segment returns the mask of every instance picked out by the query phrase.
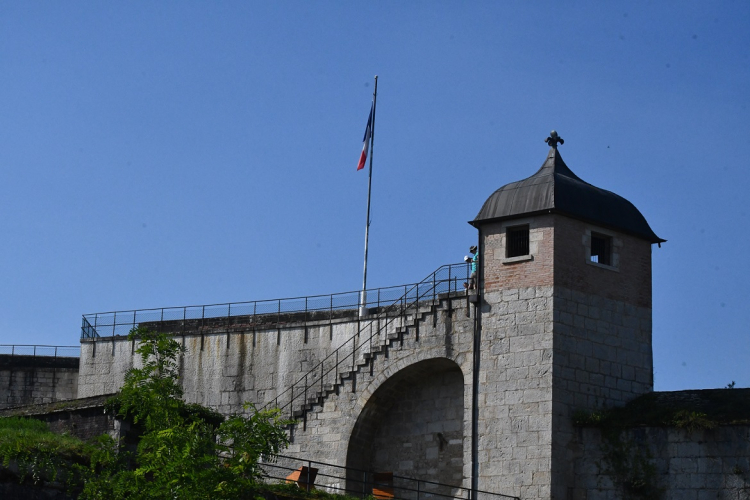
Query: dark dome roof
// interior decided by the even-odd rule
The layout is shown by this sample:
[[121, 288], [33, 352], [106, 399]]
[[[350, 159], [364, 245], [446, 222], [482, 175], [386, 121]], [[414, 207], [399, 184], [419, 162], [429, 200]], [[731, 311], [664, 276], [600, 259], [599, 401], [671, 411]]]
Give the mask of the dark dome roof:
[[581, 180], [565, 164], [556, 148], [551, 148], [545, 162], [537, 173], [525, 179], [505, 185], [493, 193], [486, 201], [475, 219], [469, 223], [477, 227], [486, 222], [541, 213], [559, 213], [622, 231], [649, 240], [652, 244], [667, 241], [656, 236], [643, 216], [634, 205], [617, 194], [596, 187]]

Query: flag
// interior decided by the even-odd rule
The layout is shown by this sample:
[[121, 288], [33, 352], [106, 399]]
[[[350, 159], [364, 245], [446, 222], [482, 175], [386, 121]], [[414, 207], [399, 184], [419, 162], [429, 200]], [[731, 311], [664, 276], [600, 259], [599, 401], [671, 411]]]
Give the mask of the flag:
[[357, 168], [358, 171], [364, 168], [368, 153], [370, 141], [372, 130], [372, 122], [374, 105], [373, 105], [370, 112], [363, 140], [363, 146], [359, 161]]

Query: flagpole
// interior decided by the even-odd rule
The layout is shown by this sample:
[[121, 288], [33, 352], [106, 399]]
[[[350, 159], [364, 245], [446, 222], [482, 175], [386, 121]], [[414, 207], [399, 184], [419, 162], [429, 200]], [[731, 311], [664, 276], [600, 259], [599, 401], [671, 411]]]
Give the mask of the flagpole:
[[374, 153], [375, 117], [377, 92], [377, 84], [378, 76], [374, 76], [374, 88], [372, 108], [372, 118], [370, 144], [369, 173], [368, 188], [367, 211], [365, 239], [364, 258], [363, 283], [360, 301], [359, 317], [368, 315], [366, 288], [367, 284], [367, 269], [368, 249], [369, 237], [370, 215], [371, 188], [372, 182], [372, 169]]

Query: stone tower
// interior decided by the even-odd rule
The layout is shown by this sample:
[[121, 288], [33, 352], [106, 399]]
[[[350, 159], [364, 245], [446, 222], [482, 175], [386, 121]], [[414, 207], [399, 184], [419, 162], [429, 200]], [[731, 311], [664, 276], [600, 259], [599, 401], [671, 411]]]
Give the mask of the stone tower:
[[489, 197], [472, 223], [479, 231], [480, 257], [479, 277], [481, 294], [478, 306], [478, 357], [476, 411], [475, 474], [484, 490], [511, 491], [525, 499], [566, 499], [573, 485], [572, 464], [576, 451], [572, 418], [574, 412], [624, 404], [639, 395], [653, 390], [652, 340], [651, 246], [666, 241], [656, 236], [640, 212], [626, 199], [582, 181], [568, 168], [556, 147], [561, 140], [554, 131], [548, 139], [551, 149], [541, 169], [529, 178], [503, 186]]

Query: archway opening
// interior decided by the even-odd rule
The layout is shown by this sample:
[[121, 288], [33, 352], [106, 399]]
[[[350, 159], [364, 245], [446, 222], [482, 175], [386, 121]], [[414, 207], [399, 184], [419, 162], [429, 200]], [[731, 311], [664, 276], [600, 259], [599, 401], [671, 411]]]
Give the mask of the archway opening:
[[[357, 470], [348, 473], [347, 490], [369, 492], [373, 474], [393, 473], [394, 475], [456, 486], [461, 486], [463, 478], [464, 377], [458, 365], [449, 359], [439, 358], [418, 362], [403, 369], [384, 382], [371, 396], [358, 418], [349, 441], [347, 456], [347, 467]], [[419, 488], [435, 489], [424, 482]]]

